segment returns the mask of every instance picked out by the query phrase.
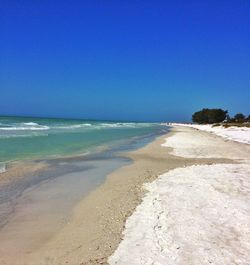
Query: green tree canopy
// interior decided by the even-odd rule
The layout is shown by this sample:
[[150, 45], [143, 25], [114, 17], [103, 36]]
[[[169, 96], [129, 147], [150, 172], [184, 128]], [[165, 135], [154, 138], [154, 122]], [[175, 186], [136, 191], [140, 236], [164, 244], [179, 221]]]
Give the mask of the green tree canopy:
[[245, 118], [245, 116], [241, 113], [237, 113], [234, 117], [234, 118], [236, 121], [237, 122], [244, 122]]
[[226, 119], [228, 111], [227, 111], [220, 109], [209, 109], [205, 108], [200, 111], [196, 112], [192, 115], [192, 118], [193, 122], [201, 124], [207, 124], [218, 123], [223, 121]]

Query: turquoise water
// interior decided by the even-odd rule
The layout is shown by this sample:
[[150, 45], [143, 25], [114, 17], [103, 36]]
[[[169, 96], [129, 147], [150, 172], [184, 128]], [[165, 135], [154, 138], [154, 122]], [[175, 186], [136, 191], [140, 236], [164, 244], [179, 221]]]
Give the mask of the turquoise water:
[[[168, 131], [168, 127], [155, 123], [113, 122], [100, 121], [32, 118], [14, 117], [0, 117], [0, 172], [4, 172], [6, 164], [11, 161], [18, 161], [38, 159], [45, 159], [47, 166], [40, 171], [33, 171], [33, 167], [26, 166], [26, 171], [18, 175], [18, 179], [5, 185], [0, 185], [0, 233], [2, 249], [10, 250], [10, 252], [25, 253], [32, 252], [35, 246], [53, 236], [70, 218], [75, 205], [86, 195], [104, 182], [107, 175], [122, 166], [132, 163], [131, 159], [122, 156], [119, 152], [133, 150], [144, 145], [159, 135]], [[73, 156], [86, 153], [90, 154], [85, 156]], [[30, 227], [39, 227], [39, 229], [30, 230]]]
[[40, 118], [13, 117], [0, 117], [0, 161], [3, 165], [3, 162], [30, 159], [62, 156], [85, 153], [101, 146], [112, 144], [114, 141], [156, 134], [165, 129], [163, 125], [156, 123], [115, 122], [83, 120], [58, 119]]

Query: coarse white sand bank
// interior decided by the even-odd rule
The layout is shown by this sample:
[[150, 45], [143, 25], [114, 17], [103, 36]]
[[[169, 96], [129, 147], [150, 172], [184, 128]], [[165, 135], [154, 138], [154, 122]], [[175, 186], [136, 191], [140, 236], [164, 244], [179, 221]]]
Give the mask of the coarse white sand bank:
[[142, 202], [127, 221], [123, 235], [123, 240], [115, 252], [109, 259], [109, 264], [127, 265], [150, 264], [164, 265], [169, 264], [177, 265], [210, 264], [222, 265], [235, 264], [250, 264], [250, 167], [249, 158], [250, 150], [247, 145], [223, 142], [217, 137], [207, 133], [202, 134], [197, 130], [181, 127], [175, 127], [176, 133], [167, 139], [164, 145], [173, 148], [172, 154], [180, 157], [231, 158], [233, 163], [223, 163], [203, 165], [196, 165], [178, 168], [167, 172], [154, 181], [144, 185], [147, 192]]
[[222, 126], [204, 125], [192, 124], [184, 124], [172, 123], [172, 125], [177, 126], [182, 126], [189, 127], [200, 130], [210, 132], [227, 139], [243, 143], [250, 144], [250, 128], [248, 127], [241, 127], [231, 126], [227, 128], [226, 128]]

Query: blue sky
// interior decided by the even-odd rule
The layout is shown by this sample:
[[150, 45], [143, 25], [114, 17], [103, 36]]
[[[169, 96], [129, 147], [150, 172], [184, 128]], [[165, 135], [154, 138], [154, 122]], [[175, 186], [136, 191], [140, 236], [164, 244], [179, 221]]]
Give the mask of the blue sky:
[[101, 1], [46, 1], [15, 1], [0, 0], [0, 96], [0, 114], [27, 115], [103, 119], [188, 121], [194, 111], [204, 107], [220, 107], [228, 110], [232, 115], [236, 112], [250, 113], [250, 4], [249, 0], [201, 1], [187, 0], [165, 1], [119, 1], [115, 0]]

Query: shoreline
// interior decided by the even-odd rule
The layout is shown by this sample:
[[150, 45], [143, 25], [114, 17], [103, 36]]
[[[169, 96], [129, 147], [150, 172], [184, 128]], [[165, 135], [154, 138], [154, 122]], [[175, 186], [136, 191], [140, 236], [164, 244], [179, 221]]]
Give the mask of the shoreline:
[[122, 167], [108, 176], [104, 184], [93, 191], [86, 197], [75, 207], [73, 215], [69, 224], [64, 227], [56, 236], [39, 249], [29, 255], [25, 261], [28, 264], [44, 264], [45, 258], [52, 264], [88, 264], [107, 264], [107, 259], [115, 250], [121, 241], [126, 220], [133, 212], [142, 199], [145, 194], [143, 187], [143, 183], [153, 181], [161, 174], [175, 168], [197, 164], [224, 163], [232, 161], [228, 159], [208, 158], [210, 159], [190, 159], [177, 157], [170, 154], [172, 148], [167, 148], [161, 145], [165, 142], [165, 138], [175, 134], [175, 128], [169, 133], [159, 137], [148, 145], [137, 150], [126, 154], [129, 158], [133, 160], [133, 164]]
[[[43, 227], [51, 218], [51, 210], [49, 205], [48, 221], [41, 216], [42, 221], [33, 222], [34, 214], [39, 215], [39, 209], [46, 214], [43, 205], [37, 203], [31, 204], [32, 210], [25, 210], [26, 200], [29, 206], [29, 201], [45, 200], [41, 196], [50, 197], [58, 197], [44, 191], [44, 185], [49, 190], [51, 185], [55, 186], [55, 192], [62, 192], [56, 188], [57, 184], [61, 187], [60, 179], [65, 179], [64, 175], [58, 178], [59, 174], [68, 175], [69, 180], [75, 172], [81, 179], [81, 174], [83, 179], [88, 175], [90, 176], [89, 180], [95, 184], [88, 183], [83, 180], [79, 182], [73, 181], [78, 185], [77, 189], [86, 190], [86, 194], [79, 199], [82, 200], [90, 193], [103, 183], [110, 173], [124, 165], [130, 164], [134, 161], [128, 157], [122, 154], [139, 149], [152, 141], [159, 136], [151, 134], [141, 137], [134, 137], [129, 140], [129, 145], [127, 145], [128, 141], [124, 142], [123, 144], [116, 142], [110, 148], [84, 156], [75, 156], [56, 158], [52, 160], [39, 160], [14, 163], [5, 173], [1, 174], [0, 190], [3, 191], [1, 198], [3, 203], [0, 216], [5, 213], [13, 217], [3, 220], [0, 235], [2, 239], [2, 244], [0, 244], [0, 261], [12, 264], [20, 264], [20, 258], [26, 255], [25, 252], [31, 252], [50, 239], [47, 235], [47, 230], [45, 227], [45, 236], [38, 237], [40, 232], [36, 232], [29, 226], [38, 226], [40, 222]], [[72, 206], [69, 214], [61, 221], [53, 217], [51, 224], [55, 231], [50, 233], [52, 237], [67, 223], [72, 214]], [[18, 199], [17, 214], [13, 207], [13, 202], [6, 197], [5, 190], [21, 197], [21, 203]], [[21, 220], [21, 226], [24, 231], [20, 237], [18, 228]], [[11, 257], [16, 245], [17, 257]], [[54, 166], [60, 165], [59, 171], [54, 172]], [[20, 196], [15, 188], [21, 186]], [[35, 239], [34, 243], [30, 247], [28, 242]], [[61, 214], [61, 210], [55, 207], [55, 211]], [[18, 236], [13, 236], [12, 229]], [[56, 226], [55, 220], [61, 223]], [[13, 245], [9, 239], [9, 234], [12, 239]], [[24, 240], [25, 243], [20, 242], [20, 238]], [[69, 182], [70, 186], [69, 190], [73, 190]], [[32, 186], [28, 187], [30, 181]], [[78, 198], [76, 203], [73, 207], [79, 202]], [[93, 187], [88, 190], [88, 186]], [[67, 195], [72, 197], [72, 193]], [[53, 183], [56, 182], [56, 187]], [[54, 175], [49, 177], [52, 173]], [[7, 186], [12, 184], [14, 186]]]
[[[104, 145], [93, 148], [92, 152], [88, 152], [83, 154], [78, 154], [48, 158], [29, 160], [22, 160], [9, 162], [6, 171], [0, 174], [0, 207], [0, 230], [6, 224], [15, 211], [15, 205], [19, 203], [19, 198], [22, 198], [26, 192], [32, 189], [36, 189], [44, 183], [48, 181], [53, 183], [57, 178], [64, 178], [64, 175], [78, 174], [84, 178], [89, 174], [89, 183], [81, 183], [78, 185], [83, 185], [83, 190], [86, 190], [85, 185], [89, 185], [89, 188], [86, 193], [96, 188], [95, 183], [99, 182], [97, 186], [103, 183], [107, 175], [123, 165], [123, 164], [132, 163], [132, 159], [122, 155], [124, 153], [136, 150], [146, 145], [154, 140], [160, 134], [156, 133], [157, 134], [151, 134], [133, 137], [125, 141], [117, 140], [110, 142], [109, 145]], [[93, 179], [93, 186], [91, 183], [91, 179]], [[83, 194], [82, 199], [87, 195]], [[99, 172], [96, 172], [98, 168], [100, 168]], [[103, 168], [103, 172], [101, 172], [101, 167]]]
[[[191, 265], [196, 264], [249, 264], [250, 260], [249, 250], [249, 241], [250, 225], [249, 188], [250, 166], [249, 159], [250, 149], [249, 145], [230, 141], [209, 133], [176, 126], [177, 133], [167, 138], [163, 146], [172, 148], [171, 154], [186, 159], [199, 157], [199, 163], [191, 166], [179, 167], [164, 173], [155, 180], [144, 185], [147, 192], [142, 201], [131, 216], [127, 219], [123, 235], [123, 239], [116, 250], [108, 259], [109, 265], [126, 265], [149, 264], [153, 263], [174, 265], [179, 264]], [[217, 158], [226, 158], [226, 163], [222, 163], [217, 159], [216, 163], [202, 164], [203, 158]]]
[[[142, 200], [146, 192], [143, 187], [144, 183], [152, 182], [160, 175], [167, 172], [172, 169], [194, 165], [208, 165], [216, 163], [237, 163], [237, 161], [228, 158], [185, 158], [176, 156], [171, 153], [173, 149], [163, 145], [168, 138], [176, 134], [179, 129], [172, 128], [170, 133], [157, 137], [154, 141], [139, 149], [128, 153], [122, 153], [122, 155], [132, 159], [133, 163], [120, 168], [108, 175], [104, 183], [91, 192], [74, 207], [73, 214], [70, 220], [57, 234], [47, 241], [37, 249], [35, 249], [24, 255], [13, 257], [12, 263], [5, 264], [25, 264], [29, 265], [60, 264], [82, 265], [91, 264], [107, 264], [108, 259], [114, 252], [122, 240], [126, 221], [133, 213]], [[237, 143], [227, 141], [217, 136], [204, 132], [194, 131], [199, 135], [204, 135], [221, 146], [218, 148], [225, 149], [230, 148], [241, 149], [244, 145]], [[194, 130], [188, 128], [184, 130]]]

